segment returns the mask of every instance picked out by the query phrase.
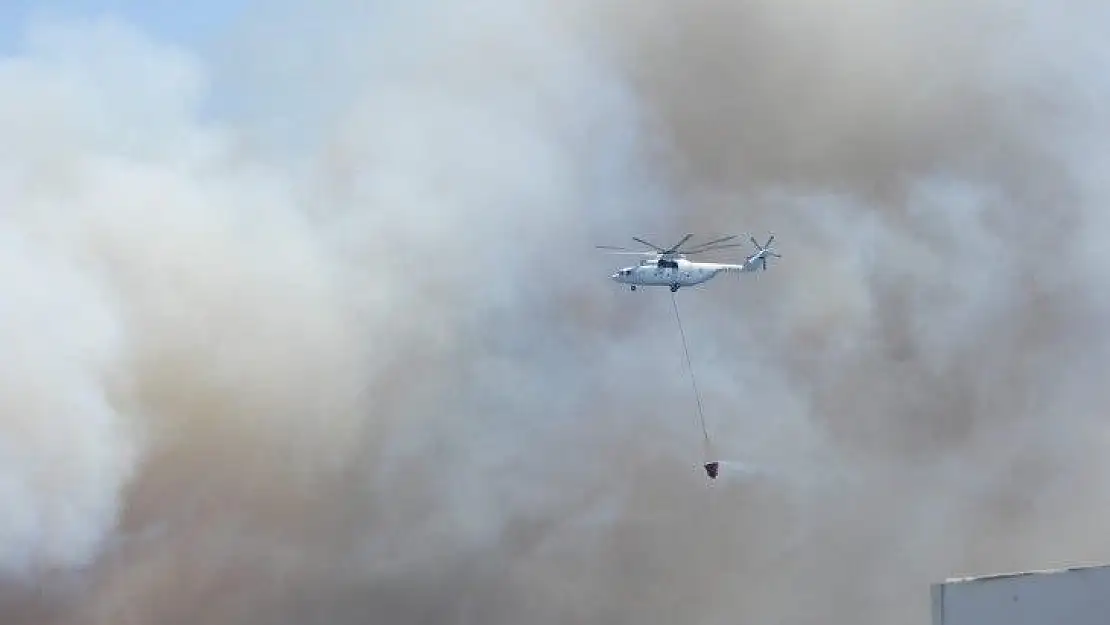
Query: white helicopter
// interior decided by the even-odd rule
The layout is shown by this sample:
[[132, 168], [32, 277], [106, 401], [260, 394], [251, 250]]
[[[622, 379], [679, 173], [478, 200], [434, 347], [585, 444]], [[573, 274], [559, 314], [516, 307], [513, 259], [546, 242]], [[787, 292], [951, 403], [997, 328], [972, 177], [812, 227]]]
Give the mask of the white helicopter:
[[697, 262], [686, 260], [687, 256], [721, 249], [743, 247], [738, 243], [723, 244], [737, 237], [733, 235], [713, 240], [686, 250], [680, 249], [694, 234], [686, 234], [678, 243], [666, 249], [637, 237], [632, 239], [648, 247], [654, 251], [637, 251], [615, 246], [595, 246], [619, 254], [631, 254], [651, 256], [652, 258], [643, 260], [636, 266], [622, 268], [609, 277], [616, 282], [629, 285], [632, 292], [640, 286], [668, 286], [673, 293], [683, 287], [692, 287], [703, 283], [723, 272], [744, 273], [767, 269], [767, 257], [782, 257], [769, 248], [775, 237], [773, 233], [764, 245], [758, 244], [754, 237], [749, 237], [757, 252], [747, 256], [743, 264]]

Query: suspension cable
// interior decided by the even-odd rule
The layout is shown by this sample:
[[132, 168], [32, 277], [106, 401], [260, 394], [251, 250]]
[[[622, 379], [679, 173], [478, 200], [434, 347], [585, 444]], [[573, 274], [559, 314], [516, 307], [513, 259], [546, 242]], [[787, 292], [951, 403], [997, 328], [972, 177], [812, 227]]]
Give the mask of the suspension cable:
[[692, 384], [697, 406], [698, 419], [704, 436], [705, 453], [708, 455], [710, 450], [710, 441], [704, 417], [702, 402], [691, 361], [686, 337], [679, 312], [677, 303], [677, 299], [674, 292], [671, 293], [676, 320], [680, 330], [685, 356], [687, 366]]

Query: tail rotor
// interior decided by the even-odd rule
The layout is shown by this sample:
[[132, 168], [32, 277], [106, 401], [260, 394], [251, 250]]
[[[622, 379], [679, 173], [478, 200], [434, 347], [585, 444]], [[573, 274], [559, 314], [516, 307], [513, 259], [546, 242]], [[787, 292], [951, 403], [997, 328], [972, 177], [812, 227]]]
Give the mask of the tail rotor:
[[767, 257], [781, 258], [781, 255], [772, 250], [770, 247], [776, 237], [772, 233], [766, 243], [761, 246], [753, 236], [749, 236], [750, 240], [757, 250], [757, 252], [748, 257], [747, 262], [750, 263], [760, 262], [760, 269], [765, 271], [767, 268]]

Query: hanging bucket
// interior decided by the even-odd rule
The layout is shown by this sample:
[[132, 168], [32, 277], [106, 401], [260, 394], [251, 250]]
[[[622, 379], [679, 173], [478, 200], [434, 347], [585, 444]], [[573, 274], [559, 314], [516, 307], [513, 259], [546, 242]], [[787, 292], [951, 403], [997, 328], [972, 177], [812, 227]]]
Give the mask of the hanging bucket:
[[716, 479], [718, 475], [719, 468], [719, 464], [716, 460], [705, 464], [704, 463], [704, 467], [708, 477], [711, 479]]

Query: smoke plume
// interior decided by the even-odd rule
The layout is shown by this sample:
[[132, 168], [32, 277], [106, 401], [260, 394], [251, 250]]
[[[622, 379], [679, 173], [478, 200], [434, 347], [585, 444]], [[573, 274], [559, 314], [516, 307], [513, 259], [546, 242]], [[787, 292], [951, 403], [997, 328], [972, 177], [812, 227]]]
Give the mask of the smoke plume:
[[[20, 49], [0, 61], [0, 275], [3, 394], [0, 398], [0, 615], [6, 623], [792, 623], [916, 624], [927, 621], [929, 583], [950, 575], [1076, 563], [1110, 556], [1098, 524], [1110, 516], [1103, 425], [1107, 256], [1101, 62], [1108, 59], [1097, 3], [781, 1], [499, 2], [350, 3], [338, 1], [254, 10], [210, 56], [172, 46], [119, 19], [28, 21]], [[677, 292], [713, 445], [705, 451], [668, 292], [623, 290], [605, 278], [628, 258], [594, 255], [594, 244], [626, 244], [633, 235], [669, 245], [684, 234], [778, 236], [770, 270]], [[724, 461], [721, 479], [707, 486], [699, 466], [706, 454]]]

